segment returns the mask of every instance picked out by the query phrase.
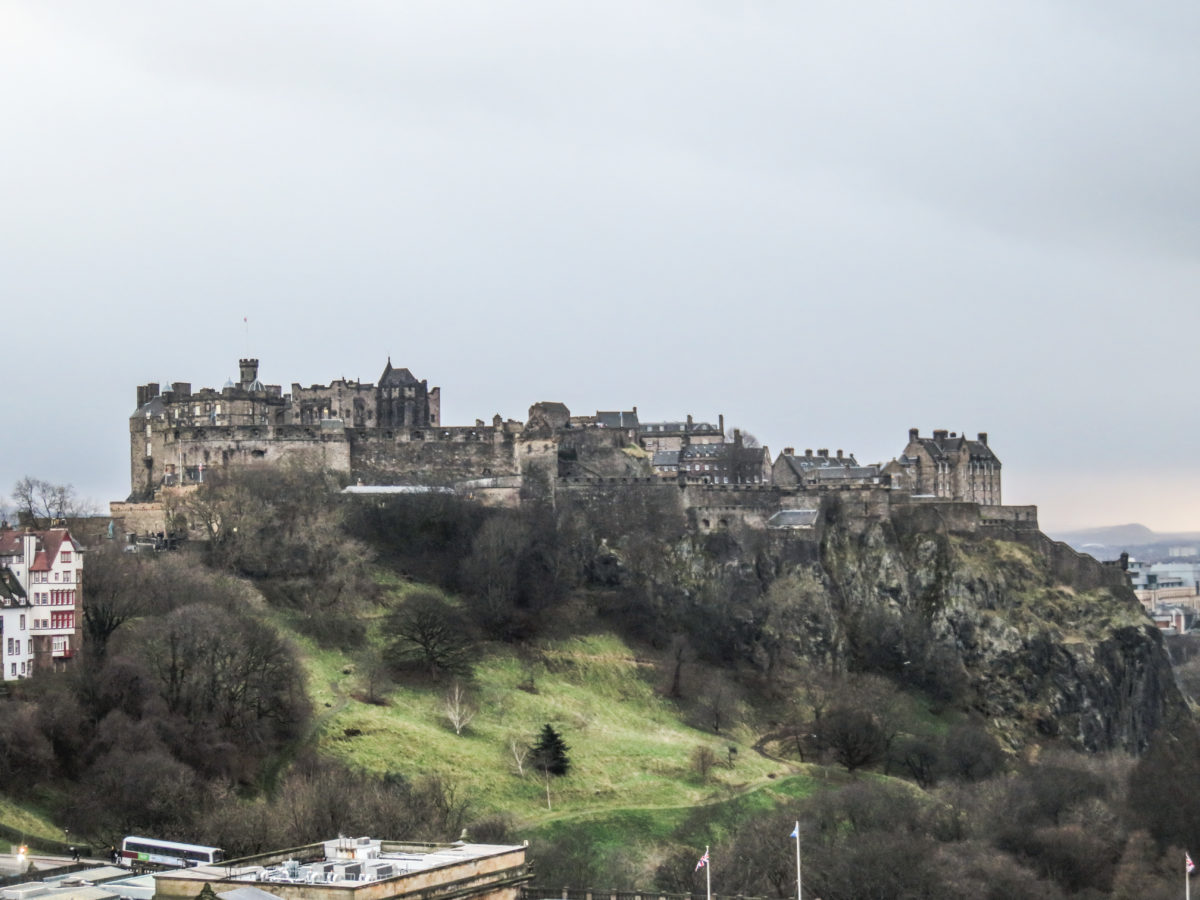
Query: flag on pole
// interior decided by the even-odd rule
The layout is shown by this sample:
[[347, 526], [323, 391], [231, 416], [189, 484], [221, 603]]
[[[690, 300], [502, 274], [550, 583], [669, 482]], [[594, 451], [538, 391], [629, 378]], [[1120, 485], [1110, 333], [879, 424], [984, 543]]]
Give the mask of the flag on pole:
[[701, 857], [696, 865], [695, 871], [698, 871], [705, 866], [709, 864], [709, 852], [706, 848], [705, 854]]
[[798, 822], [797, 821], [793, 830], [788, 837], [792, 838], [799, 838]]
[[1189, 875], [1195, 870], [1195, 865], [1190, 856], [1190, 854], [1185, 851], [1185, 856], [1186, 870]]

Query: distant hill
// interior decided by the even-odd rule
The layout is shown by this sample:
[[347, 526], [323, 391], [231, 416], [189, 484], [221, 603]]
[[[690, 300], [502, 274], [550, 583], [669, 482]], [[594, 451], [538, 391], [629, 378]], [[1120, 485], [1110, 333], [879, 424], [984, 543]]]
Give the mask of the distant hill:
[[1053, 538], [1064, 542], [1079, 551], [1088, 553], [1100, 559], [1115, 558], [1122, 552], [1148, 557], [1166, 556], [1169, 547], [1194, 545], [1200, 551], [1200, 532], [1159, 533], [1138, 523], [1050, 533]]

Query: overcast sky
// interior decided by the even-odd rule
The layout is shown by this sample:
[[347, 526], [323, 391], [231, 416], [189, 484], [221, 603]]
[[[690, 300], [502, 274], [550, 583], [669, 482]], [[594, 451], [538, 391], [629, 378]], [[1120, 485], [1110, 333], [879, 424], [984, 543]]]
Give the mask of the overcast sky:
[[532, 401], [561, 400], [577, 413], [637, 406], [642, 419], [724, 416], [771, 447], [843, 448], [865, 463], [899, 455], [910, 427], [988, 433], [1004, 465], [1005, 501], [1038, 504], [1047, 529], [1138, 521], [1158, 530], [1200, 529], [1195, 347], [1200, 331], [1200, 53], [1200, 5], [1193, 2], [697, 2], [397, 2], [0, 0], [0, 281], [8, 377], [0, 494], [25, 474], [72, 484], [99, 504], [128, 495], [128, 422], [139, 382], [176, 380], [220, 388], [244, 354], [258, 356], [266, 383], [376, 380], [388, 358], [442, 389], [444, 423], [465, 425], [498, 412], [522, 420]]

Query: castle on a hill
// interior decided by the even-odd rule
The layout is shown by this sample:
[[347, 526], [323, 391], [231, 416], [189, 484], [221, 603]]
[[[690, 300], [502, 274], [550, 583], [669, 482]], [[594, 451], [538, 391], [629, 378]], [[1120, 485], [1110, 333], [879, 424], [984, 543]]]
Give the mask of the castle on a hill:
[[636, 408], [574, 417], [562, 402], [535, 402], [524, 422], [494, 416], [490, 422], [448, 426], [440, 422], [440, 390], [388, 361], [377, 383], [344, 380], [306, 387], [293, 382], [289, 393], [259, 380], [256, 358], [239, 362], [239, 381], [193, 392], [189, 383], [147, 384], [137, 387], [137, 407], [130, 418], [130, 503], [153, 502], [163, 490], [202, 483], [215, 468], [299, 460], [344, 473], [353, 482], [380, 490], [452, 489], [489, 503], [512, 504], [565, 491], [580, 494], [609, 485], [639, 485], [648, 490], [677, 486], [698, 527], [715, 527], [735, 520], [768, 526], [776, 512], [816, 509], [823, 493], [854, 491], [868, 505], [932, 500], [974, 504], [992, 521], [1011, 517], [1001, 503], [1001, 464], [982, 432], [974, 440], [941, 429], [924, 438], [913, 428], [902, 454], [888, 463], [860, 465], [851, 453], [785, 449], [776, 459], [737, 431], [727, 435], [722, 415], [713, 423], [693, 419], [643, 423]]

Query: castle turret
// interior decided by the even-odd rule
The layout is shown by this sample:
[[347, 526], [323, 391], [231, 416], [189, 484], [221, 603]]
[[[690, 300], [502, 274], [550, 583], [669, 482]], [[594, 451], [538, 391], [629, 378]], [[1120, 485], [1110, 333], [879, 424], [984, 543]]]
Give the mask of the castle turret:
[[257, 380], [257, 376], [259, 361], [258, 359], [244, 359], [239, 359], [240, 379], [240, 386], [245, 389], [249, 389], [249, 386]]

